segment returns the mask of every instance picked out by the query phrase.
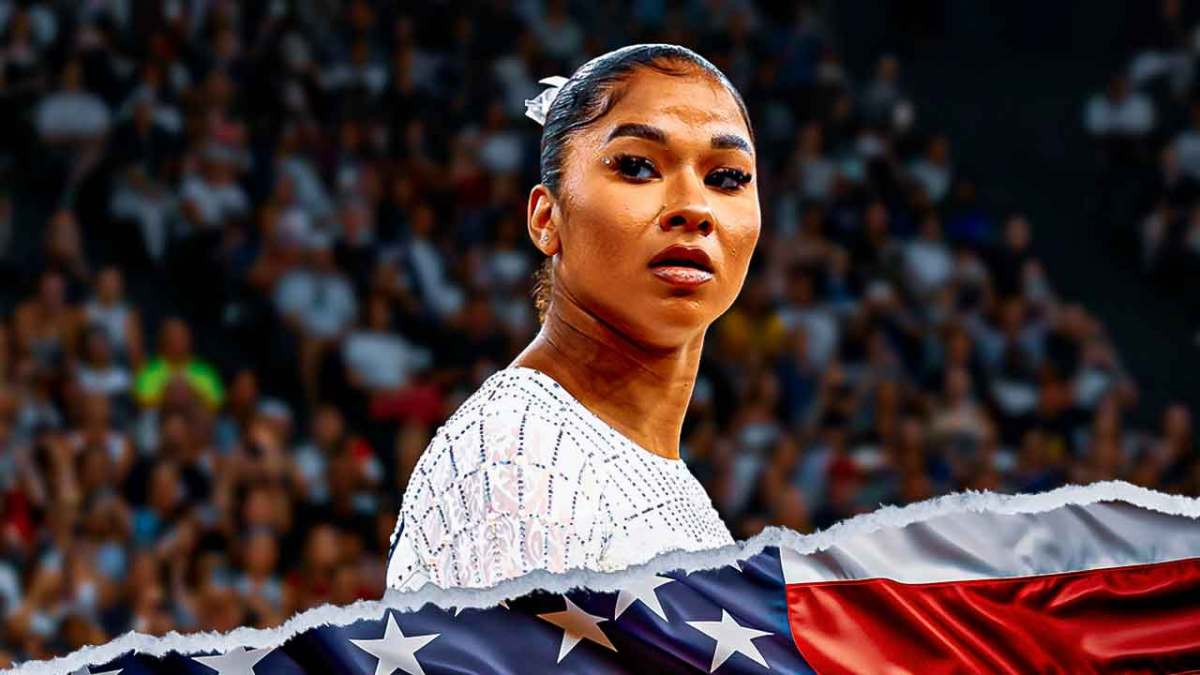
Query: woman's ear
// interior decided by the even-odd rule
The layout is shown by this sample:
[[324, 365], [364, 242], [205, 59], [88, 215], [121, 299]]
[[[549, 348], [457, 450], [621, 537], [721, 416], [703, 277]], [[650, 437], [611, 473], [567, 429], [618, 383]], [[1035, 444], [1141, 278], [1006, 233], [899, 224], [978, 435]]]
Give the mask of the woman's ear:
[[558, 210], [556, 199], [544, 185], [540, 183], [532, 188], [529, 196], [527, 218], [527, 228], [534, 245], [545, 255], [549, 257], [558, 253], [561, 248], [558, 230]]

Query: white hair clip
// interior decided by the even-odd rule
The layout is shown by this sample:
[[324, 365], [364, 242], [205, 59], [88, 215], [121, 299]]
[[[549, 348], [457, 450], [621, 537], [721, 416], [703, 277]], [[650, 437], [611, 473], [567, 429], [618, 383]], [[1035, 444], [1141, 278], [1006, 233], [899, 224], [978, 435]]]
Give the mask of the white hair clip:
[[551, 106], [563, 86], [569, 79], [561, 76], [551, 76], [539, 80], [539, 84], [546, 84], [551, 86], [539, 94], [535, 99], [525, 99], [526, 110], [525, 115], [544, 126]]

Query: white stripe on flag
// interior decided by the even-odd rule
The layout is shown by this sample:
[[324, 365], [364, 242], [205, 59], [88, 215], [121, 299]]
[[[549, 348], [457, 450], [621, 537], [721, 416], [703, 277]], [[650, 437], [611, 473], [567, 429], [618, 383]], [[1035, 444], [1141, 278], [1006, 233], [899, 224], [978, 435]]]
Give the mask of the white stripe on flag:
[[782, 567], [786, 583], [805, 583], [876, 578], [884, 578], [907, 583], [928, 583], [1041, 575], [1200, 557], [1200, 529], [1195, 518], [1162, 513], [1119, 502], [1101, 502], [1083, 505], [1068, 505], [1038, 513], [958, 512], [903, 526], [840, 537], [832, 547], [805, 555], [786, 547], [781, 548]]

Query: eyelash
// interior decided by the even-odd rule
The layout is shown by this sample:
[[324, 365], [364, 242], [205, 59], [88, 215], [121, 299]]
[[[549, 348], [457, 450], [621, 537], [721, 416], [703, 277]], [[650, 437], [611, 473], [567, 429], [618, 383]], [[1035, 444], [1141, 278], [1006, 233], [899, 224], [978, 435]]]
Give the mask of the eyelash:
[[[647, 168], [656, 172], [653, 163], [647, 158], [640, 156], [622, 153], [612, 156], [611, 168], [617, 174], [637, 182], [643, 182], [650, 179], [637, 177], [623, 172], [624, 168], [636, 167], [636, 169]], [[710, 173], [706, 180], [706, 185], [712, 176], [728, 177], [735, 182], [736, 187], [728, 188], [723, 188], [718, 185], [712, 186], [730, 192], [740, 190], [752, 180], [752, 175], [739, 169], [728, 167], [722, 167]]]

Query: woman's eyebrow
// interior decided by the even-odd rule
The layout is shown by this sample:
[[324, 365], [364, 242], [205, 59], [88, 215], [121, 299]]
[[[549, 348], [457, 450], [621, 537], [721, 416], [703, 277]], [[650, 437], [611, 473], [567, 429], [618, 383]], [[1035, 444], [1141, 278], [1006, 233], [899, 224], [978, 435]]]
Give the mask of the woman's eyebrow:
[[[662, 144], [667, 144], [667, 136], [665, 132], [657, 127], [651, 125], [639, 123], [622, 123], [614, 128], [607, 137], [605, 143], [609, 142], [619, 137], [634, 137]], [[739, 135], [727, 133], [714, 135], [711, 140], [711, 148], [716, 149], [729, 149], [740, 150], [750, 155], [754, 155], [749, 142]]]
[[742, 137], [736, 134], [719, 134], [713, 136], [711, 140], [711, 147], [714, 149], [729, 149], [740, 150], [753, 157], [753, 153], [749, 142]]
[[616, 138], [624, 136], [639, 138], [666, 145], [667, 139], [665, 132], [658, 128], [650, 125], [638, 123], [624, 123], [615, 127], [608, 136], [605, 142], [610, 142]]

